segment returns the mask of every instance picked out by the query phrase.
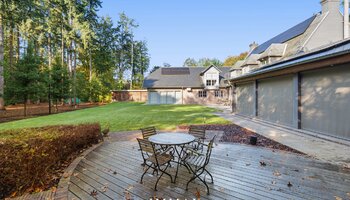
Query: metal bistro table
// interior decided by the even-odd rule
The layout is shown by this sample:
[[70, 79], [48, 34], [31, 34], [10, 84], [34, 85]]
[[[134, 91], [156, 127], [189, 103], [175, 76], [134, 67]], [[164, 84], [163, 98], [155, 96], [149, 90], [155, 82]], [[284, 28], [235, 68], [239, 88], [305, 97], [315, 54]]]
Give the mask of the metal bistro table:
[[168, 132], [170, 133], [162, 133], [150, 136], [148, 140], [153, 143], [158, 145], [165, 146], [173, 146], [178, 157], [177, 161], [173, 160], [177, 163], [176, 175], [175, 173], [174, 183], [175, 182], [177, 177], [179, 166], [181, 164], [181, 158], [185, 145], [190, 143], [194, 141], [195, 137], [189, 134], [185, 133], [174, 133]]

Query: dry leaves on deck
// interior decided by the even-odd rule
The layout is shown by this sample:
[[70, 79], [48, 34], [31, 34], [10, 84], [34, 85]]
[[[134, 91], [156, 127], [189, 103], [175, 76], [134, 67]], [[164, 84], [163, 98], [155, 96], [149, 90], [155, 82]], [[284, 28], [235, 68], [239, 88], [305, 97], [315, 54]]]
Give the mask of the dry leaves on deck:
[[281, 176], [281, 173], [279, 171], [275, 170], [273, 173], [274, 176]]

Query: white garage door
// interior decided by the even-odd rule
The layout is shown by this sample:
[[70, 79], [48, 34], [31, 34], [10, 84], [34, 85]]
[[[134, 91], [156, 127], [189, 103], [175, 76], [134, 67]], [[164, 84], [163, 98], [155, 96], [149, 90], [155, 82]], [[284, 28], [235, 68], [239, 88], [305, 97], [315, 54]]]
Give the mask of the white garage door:
[[148, 103], [151, 104], [181, 104], [181, 92], [177, 91], [161, 91], [157, 92], [149, 92], [149, 99]]
[[270, 121], [276, 123], [293, 126], [293, 76], [288, 76], [286, 77], [279, 77], [258, 81], [258, 117], [264, 120]]
[[160, 94], [157, 92], [149, 92], [148, 103], [151, 104], [159, 104], [160, 102]]
[[237, 85], [236, 90], [236, 99], [237, 97], [236, 104], [236, 110], [237, 114], [239, 114], [247, 116], [253, 116], [255, 115], [254, 110], [255, 103], [254, 98], [255, 98], [254, 89], [254, 83], [246, 83], [248, 84], [243, 84]]
[[322, 70], [314, 71], [302, 74], [302, 85], [301, 89], [302, 101], [302, 106], [301, 123], [302, 129], [315, 131], [342, 138], [350, 139], [350, 84], [350, 66], [345, 65]]

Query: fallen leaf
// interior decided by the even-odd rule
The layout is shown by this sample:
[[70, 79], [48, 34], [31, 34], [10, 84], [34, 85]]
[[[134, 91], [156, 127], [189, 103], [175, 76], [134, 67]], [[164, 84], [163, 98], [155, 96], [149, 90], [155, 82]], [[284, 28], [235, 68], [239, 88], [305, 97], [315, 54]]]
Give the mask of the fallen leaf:
[[264, 161], [260, 161], [260, 165], [262, 166], [266, 166], [266, 163]]
[[90, 195], [94, 197], [96, 197], [98, 193], [97, 190], [92, 190], [94, 191], [91, 191]]
[[337, 196], [334, 196], [336, 200], [342, 200], [342, 198]]
[[54, 194], [57, 190], [57, 187], [52, 187], [51, 190]]
[[196, 188], [196, 192], [195, 195], [198, 200], [200, 200], [200, 195], [201, 197], [200, 192], [198, 189], [198, 188]]
[[66, 172], [63, 174], [63, 178], [68, 178], [70, 175], [70, 173]]
[[74, 173], [73, 176], [75, 177], [79, 175], [79, 173]]
[[292, 185], [291, 182], [288, 182], [287, 186], [290, 187], [294, 186]]
[[281, 176], [281, 173], [280, 172], [276, 170], [277, 171], [274, 171], [273, 175], [276, 176]]
[[17, 193], [18, 192], [14, 192], [9, 196], [11, 197], [15, 197]]
[[129, 191], [130, 190], [135, 186], [131, 185], [130, 186], [129, 185], [127, 189], [125, 190]]
[[132, 198], [131, 199], [131, 195], [126, 189], [125, 192], [125, 200], [131, 200]]

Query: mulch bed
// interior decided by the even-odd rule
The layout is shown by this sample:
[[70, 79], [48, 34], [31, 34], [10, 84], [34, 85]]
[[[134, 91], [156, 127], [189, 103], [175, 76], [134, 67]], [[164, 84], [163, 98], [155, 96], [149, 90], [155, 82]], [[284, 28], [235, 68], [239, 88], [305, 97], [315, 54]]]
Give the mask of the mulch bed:
[[[49, 114], [49, 110], [48, 103], [42, 103], [38, 104], [32, 104], [28, 105], [27, 110], [28, 116], [24, 117], [24, 110], [23, 105], [15, 105], [7, 106], [5, 111], [0, 111], [0, 123], [8, 122], [23, 119], [40, 116], [44, 116]], [[65, 105], [60, 105], [58, 106], [58, 110], [57, 113], [54, 107], [52, 109], [52, 114], [60, 113], [65, 112], [95, 107], [101, 105], [97, 103], [80, 103], [76, 108], [73, 106], [67, 104]]]
[[[265, 147], [267, 148], [279, 150], [291, 152], [293, 153], [305, 155], [305, 154], [299, 151], [287, 146], [270, 139], [251, 131], [234, 124], [229, 124], [231, 125], [195, 125], [196, 127], [208, 130], [224, 131], [224, 134], [220, 140], [220, 142], [224, 142], [237, 143], [251, 145], [250, 142], [250, 137], [253, 136], [257, 137], [257, 142], [256, 146]], [[187, 126], [180, 126], [179, 128], [183, 129], [187, 129], [189, 127]]]

